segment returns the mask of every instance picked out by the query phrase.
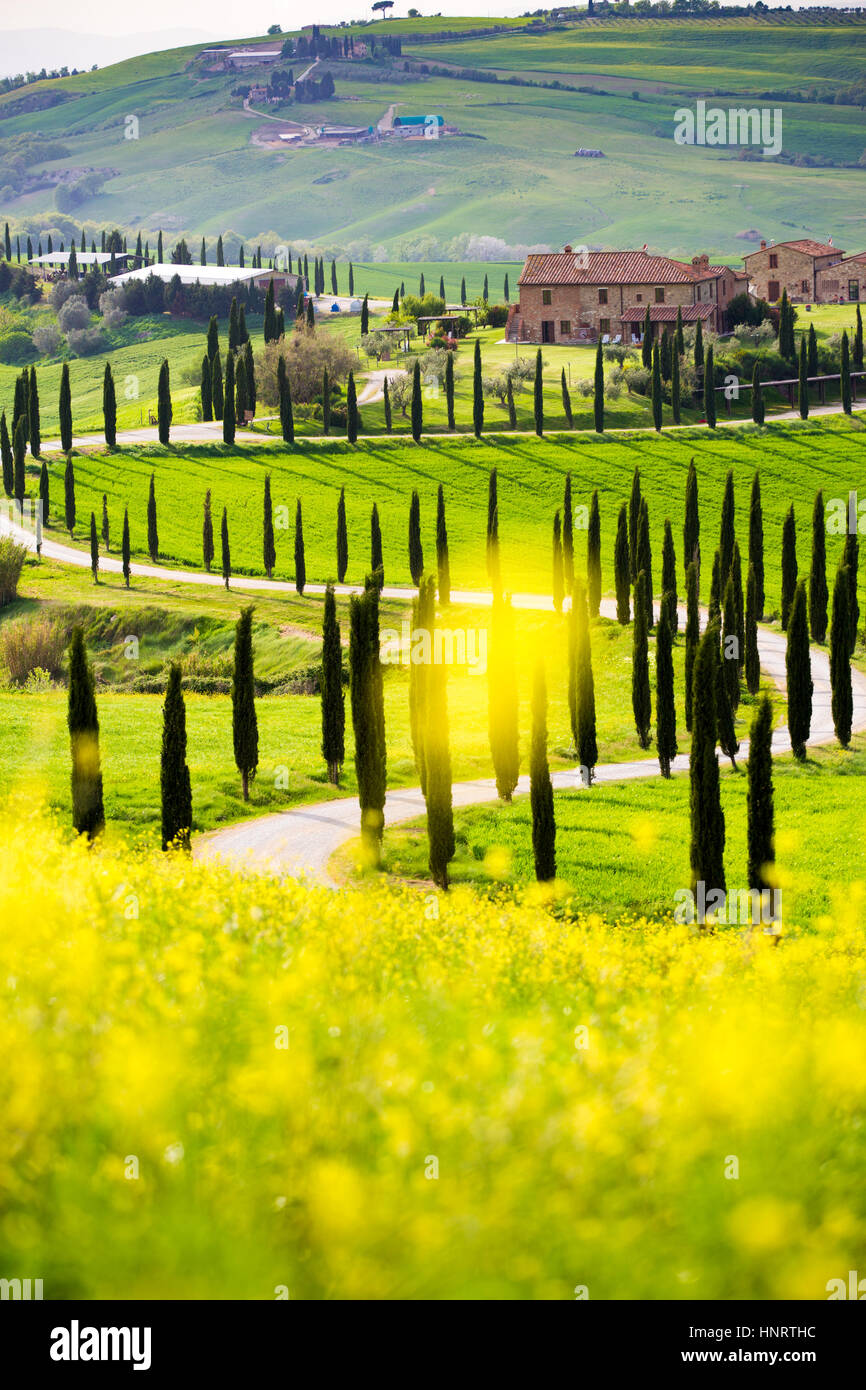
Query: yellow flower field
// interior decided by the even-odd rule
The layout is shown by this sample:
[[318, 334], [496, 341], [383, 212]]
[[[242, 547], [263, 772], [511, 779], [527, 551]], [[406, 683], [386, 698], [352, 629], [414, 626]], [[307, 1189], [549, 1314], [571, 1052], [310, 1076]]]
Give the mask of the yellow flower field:
[[866, 1267], [866, 958], [862, 884], [816, 932], [773, 940], [732, 929], [702, 936], [670, 922], [566, 920], [536, 895], [480, 901], [468, 889], [437, 900], [384, 887], [343, 893], [244, 876], [135, 849], [83, 848], [43, 816], [21, 814], [3, 821], [4, 871], [0, 885], [0, 1110], [0, 1275], [44, 1279], [45, 1298], [772, 1298], [825, 1299], [827, 1281]]

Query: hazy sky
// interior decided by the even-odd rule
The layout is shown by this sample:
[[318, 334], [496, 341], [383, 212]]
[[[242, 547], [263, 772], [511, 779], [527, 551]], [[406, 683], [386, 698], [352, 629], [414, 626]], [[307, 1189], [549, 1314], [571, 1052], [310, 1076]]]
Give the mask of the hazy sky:
[[[279, 3], [275, 0], [252, 0], [240, 7], [235, 0], [171, 0], [149, 0], [146, 8], [118, 5], [116, 0], [89, 0], [86, 6], [71, 6], [67, 0], [42, 0], [34, 10], [3, 0], [0, 4], [0, 30], [44, 28], [56, 28], [78, 32], [117, 35], [177, 27], [196, 28], [226, 38], [263, 34], [272, 23], [279, 23], [284, 30], [291, 30], [312, 22], [331, 23], [372, 17], [370, 6], [355, 0], [317, 0], [317, 4]], [[521, 3], [497, 0], [493, 6], [473, 0], [442, 0], [426, 5], [422, 1], [414, 5], [424, 16], [438, 13], [457, 15], [519, 15], [532, 6], [525, 0]], [[389, 16], [404, 17], [412, 4], [397, 0]]]

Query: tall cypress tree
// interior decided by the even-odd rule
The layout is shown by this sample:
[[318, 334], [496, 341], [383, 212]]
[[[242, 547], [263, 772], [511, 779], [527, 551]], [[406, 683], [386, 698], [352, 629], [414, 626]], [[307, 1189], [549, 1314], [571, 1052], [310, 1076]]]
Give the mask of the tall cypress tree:
[[374, 502], [371, 514], [371, 570], [374, 581], [378, 588], [382, 589], [384, 582], [384, 571], [382, 538], [377, 505]]
[[561, 520], [560, 513], [557, 509], [554, 518], [553, 528], [552, 577], [552, 593], [554, 609], [557, 613], [561, 612], [564, 593], [563, 560], [561, 536]]
[[208, 328], [206, 353], [209, 360], [214, 357], [219, 348], [219, 327], [217, 314], [210, 317]]
[[585, 784], [590, 785], [598, 758], [594, 680], [592, 666], [589, 620], [585, 590], [578, 580], [573, 591], [570, 637], [573, 648], [573, 657], [570, 663], [570, 709], [573, 735], [578, 758]]
[[350, 603], [350, 692], [355, 751], [355, 764], [361, 812], [361, 833], [370, 862], [378, 864], [381, 852], [386, 784], [386, 759], [381, 669], [379, 653], [378, 589], [375, 583], [366, 587], [363, 597], [352, 596]]
[[[856, 306], [856, 325], [853, 342], [853, 362], [855, 369], [862, 370], [864, 362], [864, 348], [863, 327], [861, 309], [859, 301]], [[847, 333], [843, 331], [843, 336], [847, 339]]]
[[279, 409], [282, 437], [288, 443], [294, 443], [294, 425], [290, 383], [286, 368], [285, 359], [280, 355], [277, 370]]
[[739, 544], [735, 539], [730, 575], [733, 587], [738, 655], [738, 665], [741, 671], [745, 660], [745, 632], [744, 609], [744, 595], [742, 579], [742, 564]]
[[473, 427], [476, 438], [480, 438], [482, 432], [484, 419], [484, 405], [482, 381], [482, 368], [480, 339], [476, 338], [475, 342], [473, 374]]
[[453, 433], [456, 429], [454, 409], [454, 381], [453, 354], [449, 351], [445, 366], [445, 386], [448, 430]]
[[662, 377], [661, 373], [659, 345], [657, 341], [653, 346], [651, 373], [651, 402], [654, 428], [657, 432], [661, 430], [663, 415]]
[[240, 344], [238, 302], [236, 297], [233, 296], [230, 307], [228, 333], [228, 342], [229, 354], [236, 351]]
[[347, 441], [354, 444], [357, 440], [361, 425], [361, 419], [357, 401], [357, 395], [353, 372], [351, 370], [348, 375], [347, 392]]
[[417, 586], [420, 582], [424, 570], [423, 551], [421, 537], [420, 510], [420, 502], [417, 490], [413, 490], [410, 503], [408, 548], [410, 572], [413, 582]]
[[704, 378], [704, 402], [706, 423], [713, 430], [716, 426], [715, 375], [713, 348], [711, 344], [707, 351]]
[[[447, 666], [441, 662], [433, 662], [428, 673], [427, 700], [427, 725], [424, 741], [424, 751], [426, 766], [426, 800], [430, 875], [437, 887], [448, 890], [448, 865], [455, 853], [452, 800], [452, 780], [447, 707]], [[431, 576], [427, 581], [431, 610], [436, 611], [433, 599], [434, 581]]]
[[61, 371], [61, 379], [59, 397], [59, 420], [61, 440], [61, 446], [64, 453], [69, 453], [72, 447], [73, 426], [71, 404], [71, 391], [69, 367], [69, 363], [63, 363]]
[[[431, 661], [412, 659], [409, 663], [409, 702], [410, 732], [416, 769], [419, 776], [422, 793], [426, 799], [427, 779], [427, 763], [425, 753], [425, 740], [427, 733], [427, 701]], [[412, 652], [418, 651], [419, 655], [423, 658], [425, 637], [427, 642], [435, 622], [435, 595], [433, 587], [426, 582], [422, 582], [412, 604], [412, 617], [410, 643]]]
[[600, 433], [604, 432], [604, 377], [603, 354], [601, 338], [598, 339], [594, 375], [594, 389], [593, 393], [594, 413], [594, 425], [596, 432]]
[[857, 533], [849, 530], [846, 534], [843, 550], [842, 563], [847, 569], [848, 579], [849, 653], [853, 655], [856, 645], [859, 622], [859, 605], [857, 591], [859, 560], [859, 538]]
[[543, 433], [544, 426], [543, 377], [541, 348], [538, 348], [536, 358], [534, 384], [534, 427], [536, 435], [540, 437]]
[[64, 481], [65, 521], [65, 527], [72, 538], [76, 519], [76, 506], [75, 489], [74, 468], [71, 454], [69, 454], [66, 461]]
[[72, 810], [73, 827], [78, 834], [84, 834], [92, 842], [104, 829], [103, 792], [99, 745], [99, 724], [95, 698], [93, 672], [87, 657], [82, 628], [74, 627], [69, 648], [68, 728], [70, 733]]
[[13, 441], [13, 492], [19, 507], [23, 506], [26, 492], [26, 440], [24, 420], [22, 416], [15, 429]]
[[632, 582], [636, 581], [638, 570], [638, 533], [641, 505], [641, 489], [639, 468], [635, 467], [629, 504], [628, 523], [628, 536], [630, 575]]
[[203, 421], [213, 421], [213, 411], [212, 380], [211, 363], [206, 354], [202, 357], [201, 372], [200, 395]]
[[500, 558], [499, 553], [498, 502], [498, 478], [497, 471], [494, 467], [489, 473], [486, 550], [488, 575], [495, 595], [499, 592], [501, 585]]
[[161, 821], [162, 847], [164, 851], [175, 846], [189, 852], [192, 821], [192, 800], [190, 774], [186, 759], [187, 746], [185, 701], [183, 696], [181, 666], [179, 662], [173, 662], [170, 667], [163, 713], [160, 784], [161, 788]]
[[226, 590], [230, 588], [231, 564], [230, 543], [227, 516], [227, 508], [224, 506], [221, 521], [221, 571]]
[[563, 552], [563, 565], [564, 579], [566, 592], [571, 593], [574, 582], [574, 541], [572, 487], [571, 472], [566, 474], [564, 491], [562, 536]]
[[41, 464], [39, 486], [39, 502], [41, 513], [41, 525], [47, 525], [50, 517], [50, 489], [48, 467], [44, 459]]
[[416, 443], [420, 442], [423, 425], [423, 405], [420, 366], [420, 360], [416, 359], [413, 370], [412, 381], [411, 412], [411, 428], [412, 438]]
[[227, 356], [224, 387], [224, 397], [222, 417], [224, 443], [230, 446], [234, 444], [236, 432], [236, 403], [235, 380], [235, 354], [230, 351]]
[[681, 425], [681, 390], [680, 367], [680, 354], [675, 350], [672, 358], [671, 391], [672, 417], [674, 425]]
[[345, 488], [341, 486], [341, 493], [338, 501], [337, 516], [336, 549], [338, 583], [344, 584], [348, 566], [348, 538], [345, 499]]
[[619, 511], [614, 556], [614, 563], [617, 615], [618, 622], [622, 625], [628, 624], [630, 617], [630, 572], [627, 513], [626, 505], [624, 502]]
[[669, 609], [663, 604], [660, 614], [656, 642], [656, 735], [657, 751], [662, 777], [670, 777], [670, 766], [678, 751], [676, 732], [676, 717], [672, 647], [672, 637], [669, 619]]
[[646, 608], [646, 621], [648, 631], [653, 625], [653, 589], [652, 566], [648, 513], [648, 507], [645, 497], [642, 497], [638, 530], [637, 561], [638, 573], [643, 572], [645, 580], [644, 593]]
[[721, 749], [731, 759], [732, 767], [736, 768], [735, 756], [739, 749], [739, 744], [735, 732], [734, 710], [730, 697], [720, 639], [719, 620], [710, 625], [715, 636], [716, 652], [716, 709], [718, 742]]
[[703, 344], [702, 325], [699, 318], [696, 323], [696, 330], [694, 344], [694, 365], [697, 372], [700, 372], [704, 365], [704, 351]]
[[150, 479], [147, 509], [148, 551], [152, 562], [156, 562], [159, 550], [156, 501], [155, 494], [155, 477], [152, 472]]
[[28, 429], [31, 452], [34, 458], [39, 458], [41, 451], [41, 433], [40, 410], [36, 369], [35, 366], [30, 368], [28, 398]]
[[697, 565], [693, 559], [686, 570], [686, 603], [687, 615], [685, 631], [685, 714], [687, 731], [692, 732], [693, 672], [700, 636]]
[[738, 708], [740, 696], [739, 674], [740, 664], [740, 641], [737, 629], [737, 620], [733, 581], [730, 575], [725, 588], [722, 609], [722, 667], [727, 696], [733, 713]]
[[110, 528], [107, 504], [107, 495], [103, 493], [102, 500], [102, 516], [101, 531], [103, 542], [105, 546], [106, 553], [110, 553]]
[[755, 616], [757, 621], [762, 621], [764, 613], [764, 571], [763, 520], [760, 481], [760, 474], [756, 471], [752, 484], [750, 501], [748, 560], [750, 565], [754, 567], [756, 583], [756, 601]]
[[825, 512], [822, 492], [819, 488], [814, 499], [812, 521], [812, 553], [809, 586], [809, 613], [811, 636], [814, 642], [823, 644], [826, 637], [828, 614], [828, 589], [826, 577], [826, 555]]
[[662, 556], [662, 570], [660, 616], [662, 608], [666, 610], [669, 630], [672, 642], [678, 630], [676, 561], [670, 519], [666, 518], [665, 523]]
[[222, 420], [224, 412], [224, 393], [223, 372], [220, 352], [218, 348], [210, 360], [211, 372], [211, 390], [213, 414], [214, 420]]
[[172, 405], [170, 391], [170, 382], [169, 365], [167, 359], [163, 359], [160, 369], [158, 381], [158, 404], [157, 408], [158, 424], [158, 435], [160, 443], [166, 446], [169, 442], [172, 413]]
[[798, 366], [798, 406], [800, 417], [805, 420], [809, 414], [809, 399], [808, 376], [806, 340], [801, 335]]
[[830, 634], [830, 667], [832, 716], [837, 737], [842, 747], [847, 748], [850, 742], [853, 714], [853, 701], [850, 660], [849, 577], [844, 563], [839, 563], [834, 584]]
[[392, 413], [389, 388], [389, 382], [387, 376], [383, 380], [383, 408], [386, 433], [390, 434], [392, 430]]
[[684, 572], [688, 571], [688, 567], [694, 560], [698, 569], [700, 565], [700, 526], [697, 475], [693, 456], [690, 461], [685, 492], [685, 514], [683, 532], [683, 552]]
[[796, 534], [794, 508], [791, 503], [783, 524], [781, 560], [781, 625], [783, 630], [787, 629], [790, 611], [797, 583], [798, 569], [796, 553]]
[[850, 415], [852, 411], [852, 399], [849, 348], [847, 332], [843, 330], [841, 343], [840, 358], [840, 393], [844, 413]]
[[266, 574], [269, 580], [271, 578], [276, 559], [272, 501], [271, 494], [270, 474], [265, 476], [263, 506], [263, 561]]
[[488, 665], [489, 737], [498, 795], [509, 803], [519, 777], [518, 695], [513, 614], [509, 600], [495, 594], [492, 609], [491, 624], [490, 657]]
[[670, 338], [667, 327], [663, 327], [659, 348], [659, 354], [661, 378], [665, 383], [671, 379], [672, 365], [672, 355]]
[[450, 605], [450, 563], [443, 488], [441, 482], [438, 488], [437, 505], [436, 540], [438, 580], [438, 592], [440, 606], [444, 607]]
[[640, 746], [645, 749], [649, 746], [652, 714], [648, 659], [648, 628], [646, 618], [646, 579], [642, 570], [635, 582], [632, 673], [632, 707]]
[[369, 331], [369, 312], [368, 295], [365, 293], [361, 308], [360, 332], [362, 337], [366, 335]]
[[547, 691], [543, 661], [539, 657], [534, 670], [531, 705], [532, 727], [530, 749], [530, 794], [532, 818], [532, 839], [536, 879], [540, 882], [551, 882], [556, 876], [555, 844], [556, 832], [553, 793], [549, 770], [547, 747]]
[[202, 543], [203, 551], [203, 561], [206, 572], [210, 572], [211, 566], [214, 556], [214, 541], [211, 502], [211, 490], [207, 489], [203, 509]]
[[12, 496], [14, 485], [14, 460], [5, 411], [0, 414], [0, 455], [2, 459], [3, 485], [6, 496]]
[[733, 470], [729, 469], [726, 478], [722, 504], [720, 538], [719, 546], [721, 579], [723, 584], [727, 582], [733, 556], [735, 533], [734, 484]]
[[249, 406], [246, 365], [243, 353], [239, 353], [236, 358], [235, 373], [235, 420], [244, 425]]
[[748, 764], [747, 811], [747, 836], [748, 850], [747, 873], [749, 890], [762, 891], [771, 886], [773, 865], [775, 860], [774, 841], [774, 801], [772, 773], [773, 708], [769, 697], [766, 692], [756, 708], [751, 727]]
[[243, 607], [237, 621], [234, 646], [232, 687], [233, 741], [235, 762], [242, 779], [242, 794], [245, 802], [249, 800], [249, 782], [254, 779], [258, 763], [258, 730], [255, 703], [255, 688], [252, 631], [253, 605]]
[[91, 568], [94, 583], [98, 584], [99, 558], [99, 552], [97, 526], [95, 514], [92, 510], [90, 521], [90, 546]]
[[130, 564], [131, 554], [130, 536], [128, 514], [128, 509], [125, 507], [122, 534], [121, 554], [122, 560], [122, 570], [126, 589], [130, 588], [131, 562]]
[[323, 618], [323, 637], [321, 683], [322, 741], [322, 754], [327, 766], [329, 782], [338, 786], [344, 755], [345, 712], [342, 673], [342, 654], [339, 625], [333, 586], [329, 584], [326, 588]]
[[811, 676], [811, 668], [805, 585], [801, 579], [797, 585], [790, 613], [787, 631], [786, 666], [787, 676], [787, 709], [788, 727], [794, 754], [799, 760], [805, 759], [806, 752], [805, 745], [809, 735], [811, 723], [813, 682]]
[[273, 277], [268, 284], [265, 301], [263, 329], [263, 335], [265, 343], [275, 341], [277, 337], [274, 286]]
[[815, 330], [814, 323], [809, 326], [808, 336], [807, 357], [807, 363], [808, 375], [812, 377], [816, 376], [818, 372], [818, 353], [817, 338]]
[[297, 593], [303, 595], [306, 579], [305, 554], [301, 499], [297, 498], [296, 510], [294, 555], [295, 567], [295, 585]]
[[759, 365], [756, 360], [753, 368], [751, 405], [752, 409], [752, 420], [759, 426], [764, 424], [765, 416], [765, 410]]
[[692, 742], [690, 756], [690, 818], [691, 822], [690, 855], [692, 893], [696, 893], [698, 883], [703, 882], [707, 894], [714, 891], [726, 892], [724, 864], [725, 820], [721, 805], [718, 758], [716, 752], [717, 728], [716, 703], [716, 674], [719, 660], [717, 628], [709, 627], [700, 641], [694, 663], [692, 704]]
[[643, 324], [641, 354], [642, 352], [642, 365], [644, 369], [650, 370], [652, 363], [652, 348], [653, 344], [652, 335], [652, 325], [649, 304], [647, 306]]
[[710, 592], [708, 604], [708, 613], [709, 621], [712, 622], [721, 616], [722, 591], [721, 566], [720, 553], [717, 549], [714, 556], [711, 578]]
[[744, 626], [745, 632], [744, 643], [745, 649], [744, 662], [746, 686], [750, 694], [756, 695], [760, 685], [760, 664], [757, 637], [757, 607], [756, 582], [754, 566], [750, 563], [748, 573]]
[[574, 424], [571, 400], [566, 378], [565, 368], [563, 366], [561, 374], [561, 391], [563, 407], [567, 428], [572, 429]]
[[601, 586], [601, 541], [598, 491], [595, 489], [591, 499], [587, 535], [587, 588], [589, 612], [591, 618], [597, 618], [600, 610]]

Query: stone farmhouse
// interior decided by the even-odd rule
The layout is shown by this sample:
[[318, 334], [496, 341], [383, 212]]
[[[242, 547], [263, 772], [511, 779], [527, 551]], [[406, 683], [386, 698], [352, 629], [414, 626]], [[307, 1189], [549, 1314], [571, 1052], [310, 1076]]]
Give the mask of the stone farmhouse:
[[819, 271], [816, 277], [817, 288], [816, 299], [818, 303], [841, 303], [866, 301], [866, 251], [848, 257], [844, 257], [832, 265]]
[[808, 239], [768, 244], [761, 240], [760, 249], [743, 257], [749, 281], [750, 292], [757, 298], [776, 304], [785, 289], [792, 302], [820, 302], [819, 289], [819, 275], [842, 260], [845, 252], [829, 243], [822, 243]]
[[516, 342], [579, 344], [597, 340], [630, 343], [641, 338], [648, 308], [654, 338], [675, 322], [680, 309], [684, 324], [700, 322], [720, 332], [726, 327], [725, 313], [729, 300], [746, 289], [746, 277], [726, 266], [710, 264], [707, 254], [695, 256], [689, 263], [640, 251], [575, 251], [568, 245], [559, 253], [529, 255], [519, 279], [519, 303], [510, 308], [505, 337]]

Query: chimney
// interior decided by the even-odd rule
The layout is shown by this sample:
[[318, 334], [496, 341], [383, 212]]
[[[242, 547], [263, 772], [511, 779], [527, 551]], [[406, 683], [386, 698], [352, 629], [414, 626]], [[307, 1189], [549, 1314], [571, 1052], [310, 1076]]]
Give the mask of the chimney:
[[567, 243], [564, 247], [564, 253], [572, 253], [573, 247]]
[[761, 240], [760, 245], [760, 249], [765, 251], [766, 247], [766, 242], [765, 240]]

